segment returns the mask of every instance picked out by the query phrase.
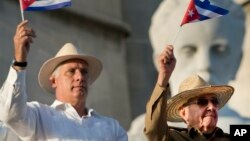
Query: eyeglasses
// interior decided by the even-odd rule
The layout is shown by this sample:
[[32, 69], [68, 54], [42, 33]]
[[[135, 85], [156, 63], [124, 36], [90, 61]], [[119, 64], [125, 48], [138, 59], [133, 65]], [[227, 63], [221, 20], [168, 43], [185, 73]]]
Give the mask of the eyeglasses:
[[199, 98], [196, 100], [188, 102], [182, 106], [184, 107], [192, 104], [196, 104], [202, 107], [203, 107], [207, 106], [210, 101], [215, 107], [216, 105], [216, 108], [219, 104], [219, 102], [217, 98], [214, 97], [210, 99], [206, 98]]

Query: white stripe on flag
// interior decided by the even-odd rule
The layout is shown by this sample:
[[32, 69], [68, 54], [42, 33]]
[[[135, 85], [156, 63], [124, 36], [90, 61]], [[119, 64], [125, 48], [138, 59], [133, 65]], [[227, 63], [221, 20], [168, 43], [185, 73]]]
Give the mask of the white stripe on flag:
[[46, 6], [55, 5], [61, 3], [69, 2], [72, 0], [44, 0], [40, 1], [36, 1], [28, 7], [35, 7]]
[[199, 14], [212, 18], [215, 17], [223, 16], [219, 14], [209, 10], [201, 8], [196, 5], [197, 6], [195, 6]]

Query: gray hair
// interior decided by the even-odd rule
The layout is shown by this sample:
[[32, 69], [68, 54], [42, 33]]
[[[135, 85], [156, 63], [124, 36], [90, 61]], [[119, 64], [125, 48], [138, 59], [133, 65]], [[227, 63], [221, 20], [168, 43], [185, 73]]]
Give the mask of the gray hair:
[[52, 73], [51, 76], [54, 77], [58, 77], [60, 69], [62, 64], [59, 64]]

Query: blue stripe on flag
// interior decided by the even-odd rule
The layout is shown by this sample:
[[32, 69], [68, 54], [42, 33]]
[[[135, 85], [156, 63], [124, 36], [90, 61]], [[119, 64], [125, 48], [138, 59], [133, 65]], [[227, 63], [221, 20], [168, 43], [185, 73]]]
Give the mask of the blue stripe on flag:
[[229, 13], [229, 11], [220, 7], [214, 6], [216, 5], [211, 5], [209, 1], [207, 0], [206, 0], [203, 2], [199, 0], [195, 0], [195, 5], [199, 6], [199, 7], [207, 10], [212, 11], [216, 13], [221, 15], [225, 15]]
[[199, 14], [199, 19], [200, 21], [209, 19], [211, 18], [204, 15]]
[[39, 11], [52, 10], [67, 6], [71, 6], [71, 2], [62, 2], [64, 3], [60, 3], [53, 5], [46, 6], [34, 7], [31, 6], [24, 10], [27, 11]]

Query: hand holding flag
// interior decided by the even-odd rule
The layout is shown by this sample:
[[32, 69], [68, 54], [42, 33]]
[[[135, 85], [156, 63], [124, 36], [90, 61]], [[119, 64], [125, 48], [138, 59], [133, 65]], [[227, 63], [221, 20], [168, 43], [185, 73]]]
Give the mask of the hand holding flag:
[[187, 10], [182, 21], [181, 26], [187, 23], [196, 22], [206, 20], [213, 18], [222, 16], [227, 14], [230, 12], [227, 10], [222, 8], [211, 4], [209, 0], [191, 0], [190, 2]]

